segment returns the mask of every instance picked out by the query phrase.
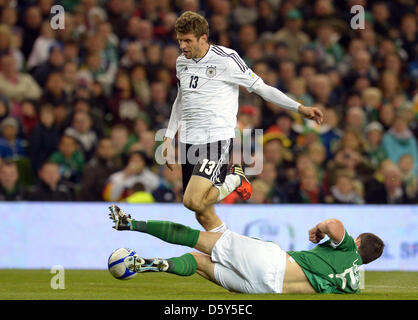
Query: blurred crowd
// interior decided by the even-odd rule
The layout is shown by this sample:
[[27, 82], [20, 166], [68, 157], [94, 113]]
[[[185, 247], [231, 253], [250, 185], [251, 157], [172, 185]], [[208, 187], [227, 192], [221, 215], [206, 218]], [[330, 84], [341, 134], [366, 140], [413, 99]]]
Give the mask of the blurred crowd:
[[[236, 50], [252, 70], [268, 83], [305, 105], [321, 107], [325, 117], [324, 124], [318, 125], [263, 100], [258, 96], [241, 89], [237, 139], [241, 139], [247, 129], [263, 129], [263, 136], [252, 143], [263, 145], [263, 171], [251, 179], [254, 191], [249, 203], [409, 204], [418, 202], [418, 126], [418, 6], [414, 0], [351, 0], [343, 1], [321, 0], [206, 0], [37, 0], [0, 0], [0, 199], [4, 201], [123, 201], [141, 203], [182, 201], [181, 169], [177, 166], [173, 171], [156, 163], [154, 155], [159, 143], [155, 138], [156, 131], [166, 128], [177, 89], [175, 74], [176, 59], [180, 53], [173, 25], [181, 13], [188, 10], [204, 14], [210, 25], [210, 41]], [[65, 10], [64, 29], [51, 28], [51, 6], [61, 4]], [[364, 24], [351, 24], [359, 19], [350, 9], [359, 4], [365, 9]], [[223, 203], [239, 203], [239, 197], [233, 192]]]

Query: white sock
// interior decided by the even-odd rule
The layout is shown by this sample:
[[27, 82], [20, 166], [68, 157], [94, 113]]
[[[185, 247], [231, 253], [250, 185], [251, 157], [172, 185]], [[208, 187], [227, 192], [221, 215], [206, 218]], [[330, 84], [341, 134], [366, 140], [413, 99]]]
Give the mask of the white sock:
[[213, 229], [208, 231], [209, 232], [215, 232], [224, 233], [227, 229], [226, 225], [223, 222], [221, 225]]
[[215, 186], [219, 191], [219, 195], [217, 199], [218, 202], [222, 200], [236, 189], [241, 181], [239, 176], [235, 174], [231, 174], [227, 175], [223, 184], [219, 186]]

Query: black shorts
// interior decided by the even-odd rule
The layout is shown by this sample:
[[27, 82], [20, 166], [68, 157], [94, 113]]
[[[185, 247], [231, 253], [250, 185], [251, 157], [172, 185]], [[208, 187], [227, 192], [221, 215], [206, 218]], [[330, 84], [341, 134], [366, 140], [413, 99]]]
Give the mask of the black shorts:
[[211, 143], [199, 145], [184, 144], [180, 142], [181, 154], [182, 173], [183, 185], [183, 191], [185, 191], [188, 183], [192, 175], [197, 175], [208, 179], [215, 185], [223, 184], [228, 170], [229, 161], [232, 148], [232, 138]]

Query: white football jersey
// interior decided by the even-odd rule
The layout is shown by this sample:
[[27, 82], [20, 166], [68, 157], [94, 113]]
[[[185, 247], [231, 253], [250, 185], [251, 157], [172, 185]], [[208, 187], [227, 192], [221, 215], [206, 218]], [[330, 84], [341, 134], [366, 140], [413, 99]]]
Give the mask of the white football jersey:
[[244, 86], [250, 93], [253, 85], [259, 78], [245, 63], [234, 50], [222, 46], [210, 45], [209, 49], [205, 56], [199, 59], [187, 59], [183, 54], [178, 57], [176, 65], [176, 74], [178, 81], [178, 94], [175, 102], [166, 136], [173, 138], [177, 130], [180, 129], [180, 142], [191, 144], [204, 144], [235, 137], [235, 129], [237, 121], [239, 86]]

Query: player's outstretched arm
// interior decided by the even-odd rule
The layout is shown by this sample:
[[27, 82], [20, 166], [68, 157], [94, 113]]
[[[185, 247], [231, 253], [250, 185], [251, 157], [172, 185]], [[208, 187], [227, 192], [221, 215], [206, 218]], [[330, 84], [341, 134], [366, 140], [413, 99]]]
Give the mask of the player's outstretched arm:
[[304, 106], [289, 97], [278, 89], [268, 85], [260, 78], [254, 83], [254, 84], [251, 88], [251, 90], [261, 96], [265, 100], [272, 103], [289, 110], [300, 113], [302, 115], [307, 118], [315, 121], [319, 124], [321, 124], [323, 120], [323, 113], [319, 108], [315, 107], [310, 107]]
[[344, 239], [345, 229], [343, 223], [337, 219], [328, 219], [322, 222], [321, 222], [314, 227], [309, 230], [309, 240], [314, 243], [317, 243], [323, 239], [327, 234], [335, 243], [339, 243]]

